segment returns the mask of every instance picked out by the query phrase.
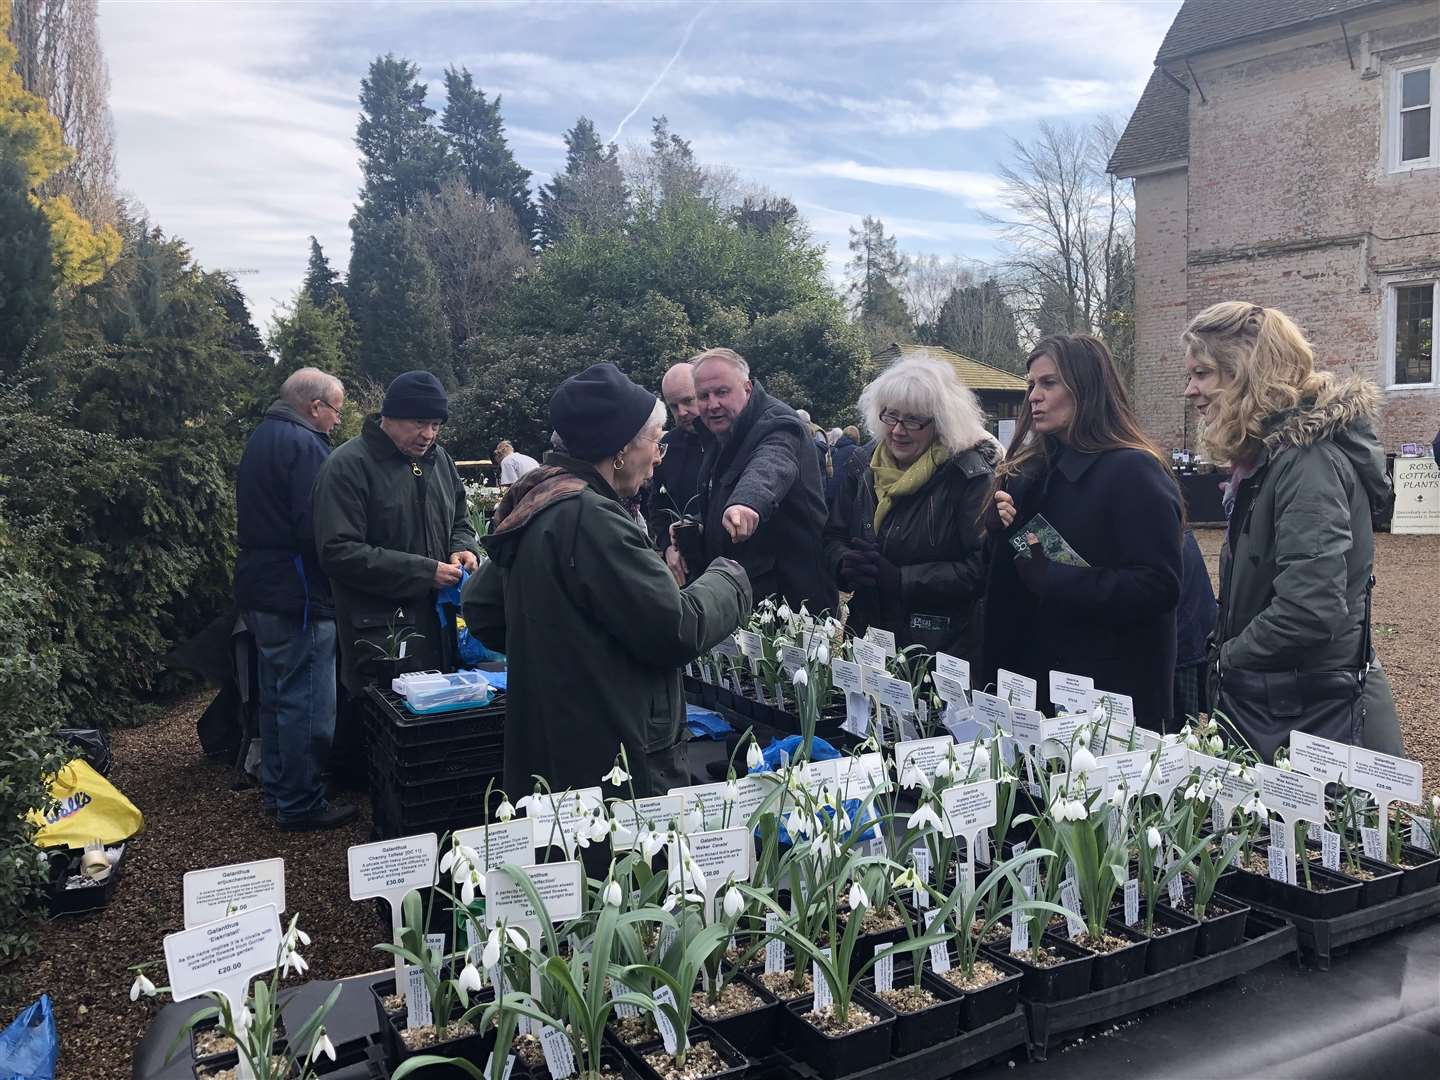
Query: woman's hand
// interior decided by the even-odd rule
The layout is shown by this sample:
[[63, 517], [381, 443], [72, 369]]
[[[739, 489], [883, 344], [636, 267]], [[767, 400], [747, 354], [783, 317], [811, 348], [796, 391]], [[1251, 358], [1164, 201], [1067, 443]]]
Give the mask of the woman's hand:
[[1016, 510], [1014, 502], [1009, 493], [1003, 490], [996, 490], [994, 497], [995, 508], [1003, 527], [1007, 529], [1012, 526], [1016, 517]]

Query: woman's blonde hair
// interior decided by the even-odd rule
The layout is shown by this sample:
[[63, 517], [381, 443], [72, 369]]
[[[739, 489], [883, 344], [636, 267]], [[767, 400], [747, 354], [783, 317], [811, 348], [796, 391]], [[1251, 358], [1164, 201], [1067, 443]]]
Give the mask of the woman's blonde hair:
[[952, 453], [959, 453], [974, 446], [986, 437], [983, 414], [972, 391], [962, 383], [949, 364], [924, 357], [914, 356], [898, 360], [868, 384], [860, 394], [859, 405], [868, 433], [877, 438], [884, 438], [887, 432], [879, 417], [885, 411], [904, 412], [919, 417], [933, 417], [936, 440]]
[[1223, 377], [1223, 383], [1206, 414], [1201, 443], [1214, 462], [1225, 464], [1251, 460], [1260, 452], [1266, 418], [1296, 407], [1302, 400], [1323, 395], [1335, 381], [1329, 372], [1315, 370], [1313, 348], [1299, 328], [1284, 312], [1238, 300], [1214, 304], [1193, 318], [1181, 337], [1188, 354], [1206, 358]]

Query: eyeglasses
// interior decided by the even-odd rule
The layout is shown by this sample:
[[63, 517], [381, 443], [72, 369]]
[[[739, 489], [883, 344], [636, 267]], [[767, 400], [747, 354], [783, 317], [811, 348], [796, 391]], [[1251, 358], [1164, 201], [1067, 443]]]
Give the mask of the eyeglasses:
[[911, 432], [919, 431], [932, 423], [934, 418], [919, 418], [894, 414], [887, 411], [881, 413], [879, 418], [882, 425], [886, 428], [892, 428], [898, 424], [905, 430]]
[[340, 410], [324, 399], [314, 399], [314, 401], [325, 406], [327, 408], [331, 410], [337, 417], [337, 418], [341, 416]]
[[643, 436], [637, 436], [642, 441], [649, 441], [655, 443], [658, 460], [663, 460], [668, 452], [669, 447], [668, 443], [663, 442], [661, 438], [651, 438]]

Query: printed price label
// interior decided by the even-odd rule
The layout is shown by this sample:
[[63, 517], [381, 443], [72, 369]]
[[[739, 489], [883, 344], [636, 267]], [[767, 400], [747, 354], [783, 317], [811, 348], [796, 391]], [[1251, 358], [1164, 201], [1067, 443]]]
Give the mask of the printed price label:
[[1118, 743], [1127, 749], [1134, 735], [1135, 723], [1133, 700], [1131, 696], [1101, 689], [1094, 689], [1089, 693], [1088, 708], [1092, 711], [1098, 711], [1105, 717], [1107, 739], [1113, 743]]
[[883, 646], [869, 640], [861, 639], [856, 639], [853, 643], [855, 662], [861, 667], [875, 669], [883, 673], [886, 668], [887, 655]]
[[533, 836], [537, 848], [573, 846], [577, 827], [605, 804], [600, 786], [586, 788], [548, 794], [537, 793], [524, 797], [518, 804], [533, 824]]
[[556, 1028], [546, 1026], [542, 1028], [539, 1034], [542, 1050], [547, 1067], [553, 1080], [563, 1080], [574, 1075], [576, 1070], [576, 1062], [573, 1049], [567, 1036]]
[[286, 911], [284, 862], [280, 857], [188, 872], [183, 877], [184, 924], [187, 929], [270, 903], [279, 912]]
[[1002, 669], [997, 670], [997, 696], [1008, 703], [1013, 708], [1035, 709], [1037, 705], [1037, 683], [1034, 679]]
[[875, 680], [877, 692], [881, 703], [903, 717], [914, 714], [915, 709], [911, 687], [908, 682], [887, 676], [877, 676]]
[[793, 677], [794, 672], [806, 666], [806, 658], [804, 652], [798, 647], [784, 644], [780, 649], [781, 664], [786, 675]]
[[544, 906], [544, 913], [535, 908], [524, 891], [504, 868], [496, 868], [488, 879], [487, 901], [489, 917], [497, 921], [504, 920], [509, 923], [539, 924], [543, 914], [554, 924], [578, 918], [583, 908], [583, 865], [578, 861], [518, 866], [515, 871], [527, 877]]
[[766, 934], [770, 935], [766, 941], [764, 959], [764, 974], [774, 974], [784, 970], [785, 952], [784, 940], [775, 936], [780, 926], [780, 917], [773, 913], [767, 913], [765, 917], [765, 926]]
[[1350, 747], [1350, 785], [1372, 793], [1383, 806], [1389, 802], [1397, 801], [1418, 805], [1422, 800], [1423, 767], [1419, 762], [1383, 754], [1360, 747]]
[[[516, 1060], [516, 1056], [513, 1054], [507, 1056], [501, 1080], [510, 1080], [511, 1076]], [[487, 1058], [484, 1070], [484, 1075], [487, 1080], [492, 1080], [494, 1073], [494, 1056], [492, 1051]]]
[[281, 937], [278, 913], [273, 905], [263, 905], [244, 912], [165, 936], [164, 951], [172, 999], [179, 1002], [213, 990], [225, 993], [238, 1008], [244, 998], [244, 990], [251, 977], [274, 969], [278, 957]]
[[[818, 962], [813, 962], [812, 967], [812, 978], [814, 994], [813, 1003], [813, 1009], [817, 1012], [832, 1006], [833, 1002], [833, 992], [821, 966]], [[830, 952], [828, 948], [821, 951], [828, 958]]]
[[437, 858], [437, 838], [433, 832], [350, 847], [348, 853], [350, 898], [355, 901], [376, 897], [393, 898], [391, 902], [398, 902], [407, 892], [432, 886], [435, 882]]
[[862, 694], [864, 690], [860, 667], [856, 663], [836, 657], [832, 659], [831, 664], [832, 682], [834, 686], [847, 693]]
[[[912, 854], [916, 874], [922, 883], [928, 883], [933, 865], [928, 847], [922, 845], [912, 848]], [[913, 907], [924, 909], [930, 907], [930, 896], [928, 890], [921, 888], [912, 890]]]
[[900, 785], [904, 787], [913, 787], [923, 783], [927, 786], [933, 781], [937, 767], [945, 756], [955, 745], [954, 740], [948, 735], [900, 742], [895, 745], [895, 757]]
[[1378, 861], [1383, 861], [1385, 856], [1383, 837], [1381, 831], [1378, 827], [1364, 826], [1361, 828], [1362, 848], [1365, 857]]
[[[622, 1018], [629, 1018], [640, 1015], [641, 1011], [640, 1007], [630, 1003], [615, 1001], [614, 1007], [616, 1015]], [[630, 988], [621, 983], [612, 976], [610, 983], [610, 995], [613, 1000], [629, 992]]]
[[944, 830], [948, 836], [971, 836], [979, 829], [992, 827], [997, 824], [996, 791], [996, 781], [986, 780], [977, 783], [957, 785], [944, 790], [941, 795], [941, 802]]
[[1027, 919], [1020, 918], [1017, 914], [1012, 914], [1011, 919], [1010, 951], [1012, 955], [1021, 955], [1029, 949], [1029, 924]]
[[470, 847], [480, 855], [487, 871], [506, 864], [526, 865], [533, 860], [535, 847], [533, 818], [517, 817], [510, 821], [456, 830], [453, 834], [454, 842]]
[[[932, 970], [938, 975], [942, 975], [950, 970], [951, 964], [947, 942], [940, 942], [930, 946], [928, 951]], [[925, 928], [927, 933], [932, 929], [939, 912], [931, 910], [924, 914]]]
[[1173, 907], [1177, 907], [1183, 902], [1183, 883], [1181, 874], [1177, 873], [1171, 876], [1167, 885], [1169, 904]]
[[[630, 849], [634, 844], [636, 836], [648, 826], [652, 826], [661, 834], [678, 824], [684, 812], [684, 799], [678, 795], [666, 795], [639, 799], [632, 802], [626, 799], [615, 799], [611, 805], [612, 816], [619, 827], [612, 833], [612, 847], [617, 851]], [[517, 859], [511, 858], [504, 861], [515, 863]]]
[[671, 1014], [662, 1006], [669, 1006], [672, 1010], [676, 1009], [676, 1000], [673, 992], [669, 986], [660, 986], [653, 991], [652, 996], [654, 1002], [663, 1007], [655, 1011], [655, 1018], [667, 1053], [674, 1055], [678, 1049], [678, 1039], [674, 1021]]
[[1011, 707], [1001, 698], [975, 689], [970, 696], [974, 718], [981, 728], [988, 733], [999, 731], [1016, 735], [1017, 741], [1021, 741], [1019, 732], [1014, 731]]
[[1412, 819], [1410, 823], [1409, 836], [1411, 845], [1421, 850], [1434, 853], [1429, 833], [1420, 820]]
[[668, 795], [681, 797], [686, 811], [698, 808], [700, 812], [704, 829], [719, 825], [723, 819], [725, 810], [724, 796], [726, 783], [722, 781], [707, 784], [672, 788], [668, 790]]
[[1325, 821], [1324, 794], [1324, 780], [1259, 764], [1258, 768], [1261, 798], [1271, 810], [1292, 823], [1302, 819], [1308, 821]]
[[1322, 833], [1323, 829], [1321, 824], [1316, 822], [1307, 822], [1307, 841], [1319, 843], [1322, 841]]
[[969, 661], [938, 651], [935, 655], [935, 673], [957, 683], [964, 692], [968, 693], [971, 688], [971, 671]]
[[752, 631], [741, 629], [738, 633], [738, 642], [741, 653], [747, 658], [756, 659], [763, 659], [764, 655], [763, 641], [759, 635]]
[[969, 705], [966, 687], [959, 680], [935, 671], [932, 675], [932, 683], [941, 699], [949, 705], [958, 709], [966, 709]]
[[886, 658], [897, 656], [896, 639], [894, 633], [875, 626], [871, 626], [866, 630], [865, 639], [880, 646], [884, 651]]
[[1079, 713], [1087, 711], [1094, 686], [1093, 678], [1052, 670], [1048, 676], [1050, 700], [1056, 708], [1063, 708], [1070, 713]]
[[1072, 940], [1084, 934], [1087, 929], [1083, 919], [1083, 911], [1078, 888], [1073, 878], [1067, 878], [1061, 884], [1061, 905], [1067, 909], [1066, 919], [1067, 933]]
[[1349, 772], [1351, 747], [1347, 744], [1341, 744], [1295, 729], [1290, 735], [1289, 743], [1291, 760], [1295, 767], [1308, 774], [1339, 783], [1345, 782]]
[[1325, 827], [1321, 832], [1322, 864], [1328, 870], [1338, 871], [1340, 866], [1340, 834]]
[[1268, 876], [1273, 880], [1284, 882], [1289, 882], [1289, 869], [1290, 857], [1289, 853], [1278, 846], [1270, 846], [1268, 850]]
[[874, 980], [877, 992], [882, 993], [890, 992], [893, 988], [893, 946], [889, 944], [875, 946], [874, 953], [878, 958], [874, 966]]
[[1127, 926], [1133, 927], [1139, 923], [1139, 909], [1140, 891], [1138, 879], [1128, 878], [1123, 886], [1124, 906], [1124, 917]]
[[406, 1005], [406, 1030], [412, 1030], [433, 1025], [433, 1012], [423, 969], [415, 966], [406, 966], [406, 982], [403, 992]]

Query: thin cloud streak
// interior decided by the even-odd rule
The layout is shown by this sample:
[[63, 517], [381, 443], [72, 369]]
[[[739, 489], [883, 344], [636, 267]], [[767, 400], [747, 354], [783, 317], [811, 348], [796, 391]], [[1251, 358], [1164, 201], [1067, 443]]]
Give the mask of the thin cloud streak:
[[709, 4], [695, 14], [687, 25], [679, 45], [661, 70], [633, 107], [619, 123], [610, 141], [614, 144], [618, 142], [626, 124], [632, 119], [663, 81], [682, 54], [699, 20], [709, 9]]

